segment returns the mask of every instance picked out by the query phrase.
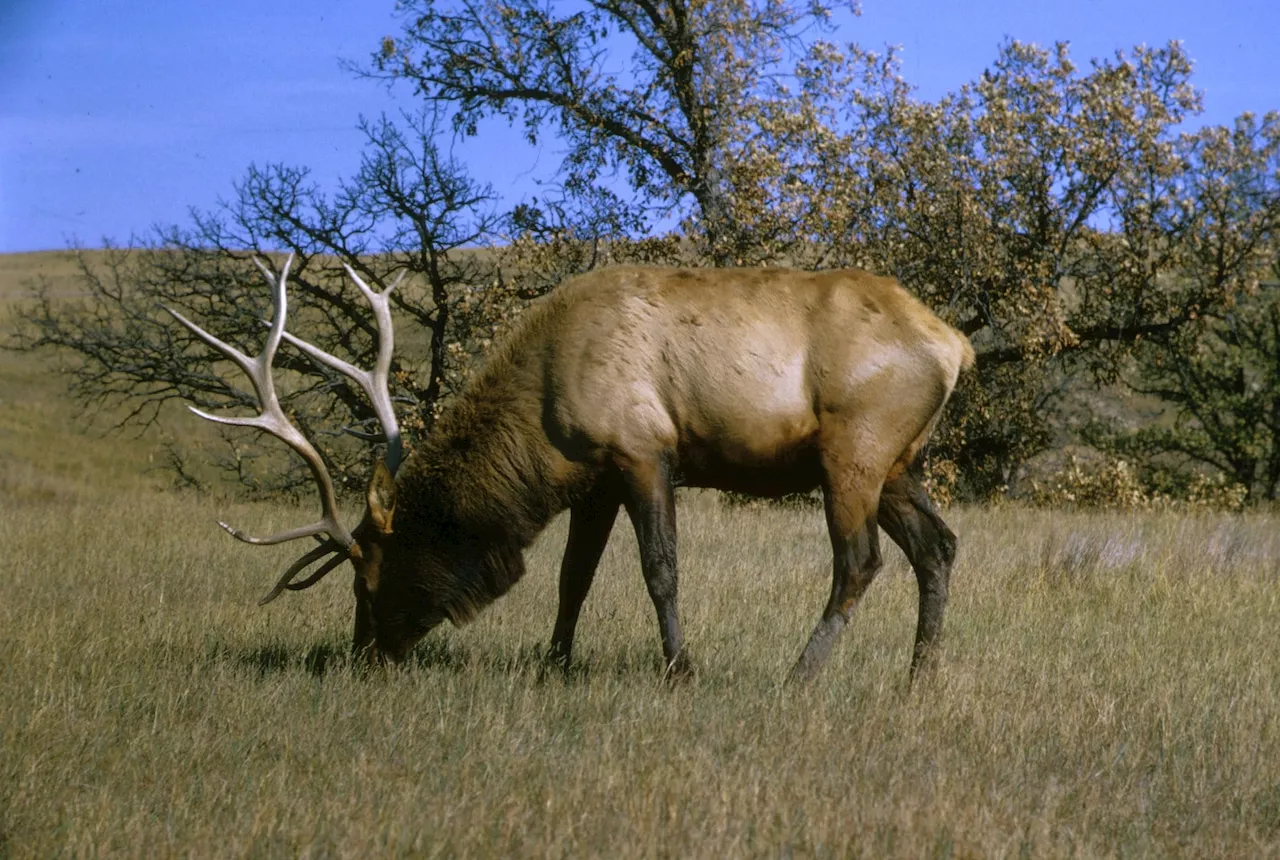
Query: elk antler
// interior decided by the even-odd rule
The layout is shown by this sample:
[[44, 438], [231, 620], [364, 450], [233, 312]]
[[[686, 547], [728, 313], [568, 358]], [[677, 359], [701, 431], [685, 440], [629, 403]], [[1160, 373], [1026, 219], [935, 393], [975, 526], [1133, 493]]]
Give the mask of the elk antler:
[[[219, 525], [238, 540], [255, 545], [271, 545], [310, 536], [320, 543], [293, 563], [259, 604], [267, 604], [286, 589], [299, 590], [308, 587], [358, 551], [353, 535], [338, 519], [335, 487], [319, 453], [286, 416], [276, 394], [272, 372], [274, 358], [282, 339], [357, 382], [370, 398], [388, 444], [387, 464], [393, 475], [402, 457], [402, 444], [389, 393], [388, 374], [394, 345], [388, 298], [398, 281], [381, 293], [374, 293], [349, 266], [345, 267], [373, 307], [379, 335], [378, 358], [373, 372], [364, 371], [315, 347], [284, 331], [287, 308], [287, 278], [294, 257], [291, 253], [277, 279], [260, 260], [253, 260], [274, 287], [274, 313], [262, 351], [252, 358], [199, 327], [177, 311], [167, 306], [163, 308], [197, 337], [235, 362], [251, 381], [262, 412], [250, 418], [211, 415], [195, 407], [189, 407], [197, 416], [217, 423], [254, 428], [278, 437], [297, 452], [306, 462], [318, 486], [323, 512], [318, 521], [261, 538], [252, 536], [221, 521]], [[338, 554], [302, 582], [294, 583], [293, 578], [310, 564], [332, 553]]]
[[404, 278], [404, 272], [381, 293], [375, 292], [357, 275], [350, 265], [344, 264], [345, 270], [366, 298], [374, 312], [379, 338], [378, 356], [373, 371], [365, 371], [314, 346], [287, 332], [282, 333], [285, 340], [315, 360], [345, 375], [357, 383], [367, 395], [384, 432], [383, 438], [347, 431], [369, 441], [385, 441], [387, 445], [385, 463], [393, 476], [396, 472], [403, 455], [402, 442], [389, 391], [389, 373], [394, 347], [394, 337], [388, 297]]

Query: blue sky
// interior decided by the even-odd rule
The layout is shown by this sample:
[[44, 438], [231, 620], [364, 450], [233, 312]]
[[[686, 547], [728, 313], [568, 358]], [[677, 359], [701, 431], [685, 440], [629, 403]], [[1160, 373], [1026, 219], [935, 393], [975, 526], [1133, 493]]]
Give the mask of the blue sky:
[[[93, 247], [106, 238], [121, 243], [157, 224], [186, 222], [188, 207], [208, 208], [231, 191], [250, 163], [284, 162], [310, 168], [322, 183], [353, 172], [358, 166], [361, 142], [356, 119], [413, 105], [411, 93], [355, 79], [340, 67], [340, 59], [364, 62], [383, 36], [397, 32], [392, 3], [345, 0], [185, 0], [163, 3], [109, 0], [0, 0], [0, 252], [61, 248], [73, 240]], [[1069, 39], [1077, 63], [1141, 43], [1156, 45], [1180, 38], [1196, 62], [1195, 82], [1205, 92], [1206, 122], [1225, 123], [1242, 111], [1280, 108], [1280, 68], [1273, 57], [1280, 28], [1280, 4], [1273, 0], [1198, 2], [1187, 0], [863, 0], [863, 16], [836, 35], [872, 47], [900, 44], [906, 77], [932, 98], [973, 78], [990, 63], [1005, 36], [1046, 44]], [[477, 177], [501, 189], [507, 206], [536, 191], [531, 176], [549, 171], [559, 160], [554, 140], [532, 150], [501, 125], [456, 149]]]

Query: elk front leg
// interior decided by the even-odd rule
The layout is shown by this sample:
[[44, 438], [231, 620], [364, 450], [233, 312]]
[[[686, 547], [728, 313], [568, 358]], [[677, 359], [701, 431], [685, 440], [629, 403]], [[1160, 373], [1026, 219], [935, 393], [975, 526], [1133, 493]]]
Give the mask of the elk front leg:
[[558, 613], [548, 658], [567, 667], [570, 661], [575, 632], [582, 606], [590, 587], [613, 526], [620, 503], [615, 489], [611, 487], [593, 493], [571, 509], [569, 534], [560, 572]]
[[691, 669], [684, 647], [684, 639], [677, 611], [677, 539], [671, 457], [664, 455], [647, 462], [629, 464], [623, 471], [626, 489], [625, 503], [638, 539], [643, 576], [657, 614], [662, 643], [666, 672], [670, 676], [687, 675]]
[[878, 511], [878, 522], [906, 555], [916, 575], [919, 589], [919, 616], [910, 670], [911, 681], [936, 662], [937, 646], [941, 634], [951, 571], [956, 552], [957, 538], [941, 518], [913, 469], [888, 483], [883, 490]]

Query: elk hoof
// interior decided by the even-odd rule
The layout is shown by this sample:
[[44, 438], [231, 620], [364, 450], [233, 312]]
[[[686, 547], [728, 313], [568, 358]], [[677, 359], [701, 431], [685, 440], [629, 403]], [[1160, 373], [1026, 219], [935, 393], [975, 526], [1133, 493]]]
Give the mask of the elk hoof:
[[692, 680], [696, 674], [693, 664], [686, 651], [682, 650], [677, 656], [666, 665], [663, 674], [663, 679], [672, 684], [682, 683]]
[[545, 681], [552, 677], [569, 678], [574, 672], [574, 665], [568, 650], [553, 644], [543, 654], [538, 666], [538, 681]]

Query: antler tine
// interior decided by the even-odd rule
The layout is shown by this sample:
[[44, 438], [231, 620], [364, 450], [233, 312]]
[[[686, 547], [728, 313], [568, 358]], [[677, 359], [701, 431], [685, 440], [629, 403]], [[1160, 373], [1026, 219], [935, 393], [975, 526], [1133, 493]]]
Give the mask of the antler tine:
[[[322, 543], [299, 558], [288, 568], [269, 592], [258, 603], [259, 607], [272, 601], [287, 589], [298, 590], [312, 585], [339, 564], [345, 561], [348, 557], [343, 548], [336, 541], [330, 540]], [[293, 583], [292, 579], [302, 570], [315, 561], [332, 553], [339, 553], [336, 557], [330, 560], [302, 583]]]
[[[254, 264], [264, 276], [266, 279], [274, 284], [277, 280], [277, 276], [271, 270], [257, 255], [251, 258]], [[292, 252], [286, 260], [285, 268], [286, 272], [293, 262], [294, 256]]]
[[306, 589], [315, 584], [336, 567], [345, 562], [348, 557], [345, 553], [341, 553], [325, 563], [305, 579], [298, 582], [287, 582], [284, 587], [288, 590], [296, 591]]
[[[287, 332], [283, 332], [284, 339], [313, 359], [328, 366], [356, 382], [366, 394], [382, 427], [387, 447], [386, 464], [393, 476], [403, 458], [403, 445], [390, 394], [389, 374], [394, 348], [394, 335], [390, 311], [389, 296], [404, 279], [404, 272], [382, 292], [375, 291], [363, 281], [350, 265], [344, 264], [345, 270], [366, 298], [374, 312], [379, 338], [377, 359], [373, 371], [363, 370]], [[360, 434], [360, 438], [367, 438], [367, 434]]]
[[304, 537], [328, 534], [332, 536], [333, 524], [325, 518], [307, 525], [297, 527], [260, 538], [251, 535], [222, 521], [217, 524], [236, 539], [249, 544], [261, 546], [274, 545], [287, 542]]
[[246, 374], [252, 376], [254, 361], [242, 352], [201, 328], [178, 311], [166, 304], [160, 303], [162, 308], [201, 340], [234, 361]]
[[353, 536], [338, 520], [336, 494], [332, 480], [319, 453], [287, 417], [279, 403], [272, 374], [272, 365], [284, 332], [287, 309], [287, 278], [294, 257], [291, 253], [277, 278], [257, 257], [253, 261], [273, 283], [274, 313], [268, 334], [260, 353], [252, 358], [204, 330], [173, 309], [165, 306], [165, 310], [205, 343], [231, 358], [250, 379], [261, 409], [260, 415], [251, 417], [217, 416], [190, 406], [195, 415], [217, 423], [254, 428], [274, 435], [295, 450], [306, 462], [319, 488], [322, 506], [322, 518], [312, 524], [291, 529], [262, 538], [254, 537], [220, 522], [232, 536], [244, 542], [259, 545], [275, 544], [307, 536], [327, 533], [335, 543], [348, 551], [355, 543]]

